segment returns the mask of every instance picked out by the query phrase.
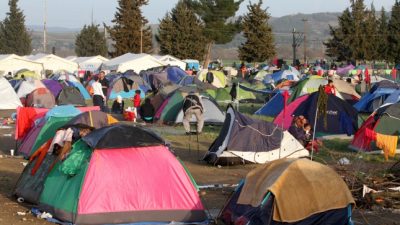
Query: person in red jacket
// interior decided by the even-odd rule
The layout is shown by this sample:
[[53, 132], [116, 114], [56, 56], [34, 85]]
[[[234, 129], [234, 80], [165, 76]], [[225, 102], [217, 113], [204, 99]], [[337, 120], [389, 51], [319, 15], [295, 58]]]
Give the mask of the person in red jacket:
[[141, 100], [140, 95], [141, 91], [140, 90], [136, 90], [135, 93], [133, 100], [133, 105], [135, 108], [139, 108], [141, 103]]
[[325, 93], [330, 94], [336, 95], [336, 92], [335, 87], [332, 80], [328, 80], [328, 84], [326, 85], [325, 85], [324, 89]]

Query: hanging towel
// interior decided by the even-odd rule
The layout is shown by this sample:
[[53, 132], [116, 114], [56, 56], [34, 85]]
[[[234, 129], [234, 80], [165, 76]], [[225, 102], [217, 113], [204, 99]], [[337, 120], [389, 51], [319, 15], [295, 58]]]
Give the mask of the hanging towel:
[[346, 113], [342, 112], [340, 112], [339, 117], [341, 130], [345, 133], [348, 135], [346, 136], [351, 136], [355, 131], [353, 125], [353, 123], [351, 119]]
[[377, 133], [376, 136], [376, 146], [380, 148], [384, 151], [385, 160], [388, 160], [388, 157], [394, 157], [397, 148], [398, 136], [395, 136], [385, 135]]

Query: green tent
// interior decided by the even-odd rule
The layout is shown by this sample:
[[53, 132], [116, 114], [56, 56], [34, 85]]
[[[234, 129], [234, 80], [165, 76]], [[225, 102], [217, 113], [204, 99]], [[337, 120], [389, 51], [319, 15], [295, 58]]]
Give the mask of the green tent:
[[300, 81], [294, 86], [292, 88], [292, 93], [289, 99], [288, 98], [288, 103], [292, 102], [293, 101], [298, 98], [298, 97], [318, 91], [318, 89], [321, 85], [325, 85], [327, 84], [327, 80], [323, 77], [314, 75]]
[[199, 73], [197, 78], [201, 81], [205, 82], [206, 78], [206, 74], [209, 72], [212, 72], [214, 76], [214, 82], [211, 84], [214, 86], [218, 88], [222, 88], [226, 86], [226, 78], [223, 72], [222, 71], [212, 70], [204, 70]]
[[22, 79], [22, 75], [24, 75], [25, 78], [31, 78], [40, 80], [41, 78], [40, 74], [35, 73], [37, 72], [27, 70], [25, 69], [18, 71], [15, 76], [15, 79]]
[[219, 88], [215, 90], [208, 89], [206, 92], [219, 103], [226, 103], [231, 102], [231, 98], [230, 93], [229, 95], [230, 89], [228, 88]]

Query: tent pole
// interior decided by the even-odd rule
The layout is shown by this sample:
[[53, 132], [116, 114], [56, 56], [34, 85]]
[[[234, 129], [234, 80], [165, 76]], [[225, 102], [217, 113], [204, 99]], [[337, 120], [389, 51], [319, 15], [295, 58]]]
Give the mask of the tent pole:
[[237, 93], [237, 97], [236, 102], [237, 100], [236, 105], [237, 103], [236, 107], [238, 112], [240, 112], [239, 109], [239, 103], [240, 95], [239, 88], [240, 82], [238, 79], [238, 84], [236, 88], [237, 90], [236, 89]]
[[314, 142], [315, 138], [316, 128], [318, 113], [318, 105], [316, 108], [314, 123], [313, 130], [313, 134], [311, 144], [311, 161], [313, 161], [314, 147]]

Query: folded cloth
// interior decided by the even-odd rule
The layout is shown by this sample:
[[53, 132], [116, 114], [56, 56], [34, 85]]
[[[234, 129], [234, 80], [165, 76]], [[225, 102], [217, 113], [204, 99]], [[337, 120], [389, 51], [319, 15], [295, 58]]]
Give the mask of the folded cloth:
[[396, 152], [398, 139], [398, 136], [394, 136], [381, 134], [377, 133], [376, 136], [376, 146], [384, 151], [384, 156], [386, 161], [390, 157], [394, 157]]

